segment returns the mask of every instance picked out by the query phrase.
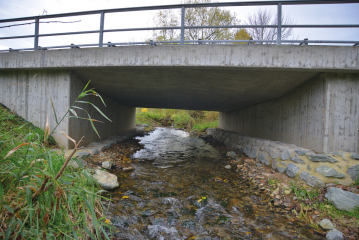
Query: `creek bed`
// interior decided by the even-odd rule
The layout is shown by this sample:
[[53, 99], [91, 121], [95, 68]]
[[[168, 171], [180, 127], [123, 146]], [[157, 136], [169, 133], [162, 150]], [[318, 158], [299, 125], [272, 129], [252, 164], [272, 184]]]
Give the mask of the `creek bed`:
[[121, 187], [111, 192], [112, 200], [107, 206], [108, 210], [107, 215], [116, 228], [114, 235], [116, 239], [238, 239], [322, 239], [309, 226], [290, 221], [284, 213], [269, 211], [267, 207], [271, 197], [259, 190], [257, 185], [233, 171], [224, 168], [226, 159], [225, 155], [203, 140], [184, 131], [167, 128], [157, 128], [148, 135], [137, 137], [142, 148], [131, 156], [135, 171], [131, 173], [113, 172], [121, 178]]

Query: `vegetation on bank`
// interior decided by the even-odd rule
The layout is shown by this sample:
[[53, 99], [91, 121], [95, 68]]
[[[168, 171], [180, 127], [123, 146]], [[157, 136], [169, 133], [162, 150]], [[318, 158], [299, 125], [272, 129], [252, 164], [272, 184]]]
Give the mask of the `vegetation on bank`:
[[172, 125], [177, 128], [181, 128], [185, 129], [189, 131], [195, 131], [202, 132], [209, 128], [214, 128], [218, 127], [218, 123], [219, 113], [217, 112], [208, 111], [186, 110], [164, 109], [155, 109], [139, 108], [136, 112], [136, 124], [147, 124], [151, 127], [160, 126], [167, 126]]
[[[41, 130], [4, 107], [0, 104], [0, 162], [1, 166], [0, 175], [0, 239], [109, 239], [107, 232], [110, 228], [110, 221], [105, 218], [100, 194], [102, 191], [90, 174], [89, 170], [81, 168], [75, 169], [66, 165], [72, 156], [65, 159], [63, 154], [56, 153], [50, 149], [55, 143], [49, 131], [49, 126], [45, 127], [45, 131]], [[83, 93], [78, 98], [86, 96], [87, 92]], [[59, 125], [61, 121], [56, 120]]]

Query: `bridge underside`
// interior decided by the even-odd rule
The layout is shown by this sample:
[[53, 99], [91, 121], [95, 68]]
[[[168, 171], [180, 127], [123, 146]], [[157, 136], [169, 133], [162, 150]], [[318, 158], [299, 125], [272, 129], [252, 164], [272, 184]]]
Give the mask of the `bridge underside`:
[[[58, 116], [64, 114], [89, 80], [94, 88], [105, 97], [107, 108], [102, 108], [104, 112], [114, 122], [96, 125], [102, 138], [129, 130], [135, 126], [135, 107], [167, 108], [220, 111], [219, 127], [249, 136], [269, 139], [294, 144], [320, 152], [343, 150], [357, 152], [359, 147], [359, 47], [278, 46], [210, 46], [174, 46], [103, 48], [26, 52], [13, 52], [0, 54], [0, 102], [40, 127], [44, 127], [48, 115], [53, 128], [55, 124], [50, 98], [54, 101]], [[98, 139], [88, 122], [71, 119], [66, 119], [59, 129], [77, 140], [86, 134], [85, 145]], [[71, 143], [59, 133], [54, 137], [66, 148], [71, 147]], [[86, 108], [95, 119], [104, 120], [94, 109]], [[97, 99], [87, 99], [101, 107], [101, 102]]]
[[84, 80], [91, 80], [92, 85], [100, 92], [112, 99], [132, 107], [164, 108], [198, 110], [221, 111], [231, 111], [271, 99], [282, 95], [311, 78], [321, 73], [317, 71], [306, 71], [262, 69], [258, 70], [237, 68], [195, 67], [133, 67], [117, 68], [106, 68], [75, 69], [74, 72]]

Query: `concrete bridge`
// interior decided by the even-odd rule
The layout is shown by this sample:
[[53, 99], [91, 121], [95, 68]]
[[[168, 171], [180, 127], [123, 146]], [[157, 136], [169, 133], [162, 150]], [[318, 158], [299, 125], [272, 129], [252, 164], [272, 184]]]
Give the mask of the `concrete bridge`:
[[[104, 98], [108, 108], [102, 107], [98, 98], [92, 97], [87, 99], [100, 107], [113, 122], [95, 123], [102, 138], [117, 134], [133, 128], [135, 124], [135, 107], [190, 109], [220, 111], [220, 128], [237, 132], [248, 136], [257, 137], [291, 143], [320, 152], [343, 150], [358, 152], [359, 144], [359, 48], [354, 46], [305, 46], [283, 45], [191, 45], [139, 46], [108, 48], [93, 48], [58, 50], [42, 50], [30, 52], [9, 52], [0, 54], [0, 102], [39, 127], [44, 127], [48, 115], [52, 128], [55, 123], [50, 97], [53, 99], [58, 116], [62, 116], [90, 79], [92, 85]], [[99, 139], [87, 121], [66, 118], [58, 130], [66, 133], [77, 140], [85, 135], [85, 144]], [[71, 147], [71, 143], [59, 133], [54, 136], [60, 144], [67, 148]], [[94, 119], [105, 120], [97, 112], [84, 105]]]

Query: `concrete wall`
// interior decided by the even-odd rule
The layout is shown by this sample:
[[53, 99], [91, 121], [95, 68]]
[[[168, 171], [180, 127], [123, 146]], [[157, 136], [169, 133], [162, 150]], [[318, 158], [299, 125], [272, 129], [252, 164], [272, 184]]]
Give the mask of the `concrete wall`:
[[283, 96], [261, 103], [230, 112], [220, 112], [219, 127], [225, 130], [233, 131], [246, 136], [262, 138], [294, 144], [320, 152], [326, 152], [343, 150], [347, 151], [358, 152], [359, 106], [359, 74], [355, 73], [340, 74], [336, 73], [322, 73]]
[[[68, 108], [85, 86], [85, 82], [78, 77], [70, 70], [45, 70], [25, 71], [0, 71], [0, 102], [16, 113], [40, 128], [44, 128], [48, 116], [51, 132], [56, 124], [55, 118], [51, 104], [50, 97], [52, 97], [58, 120], [66, 113]], [[80, 99], [86, 101], [90, 101], [100, 108], [113, 122], [104, 121], [104, 124], [94, 123], [100, 135], [103, 138], [121, 133], [135, 127], [135, 108], [126, 107], [104, 97], [107, 108], [100, 104], [98, 97], [94, 97]], [[60, 145], [66, 148], [70, 148], [74, 145], [59, 132], [64, 132], [78, 141], [84, 134], [85, 138], [84, 145], [99, 139], [90, 125], [89, 121], [65, 118], [59, 126], [53, 136]], [[81, 104], [89, 113], [92, 118], [99, 120], [105, 120], [98, 113], [84, 104]], [[78, 114], [81, 116], [88, 118], [88, 116]]]
[[[105, 93], [99, 93], [103, 99], [107, 107], [104, 106], [100, 98], [95, 96], [89, 96], [79, 99], [81, 101], [87, 101], [92, 103], [102, 111], [112, 122], [109, 121], [105, 118], [93, 107], [88, 104], [78, 103], [74, 105], [83, 108], [90, 114], [91, 118], [104, 122], [104, 123], [93, 122], [101, 138], [103, 139], [126, 131], [135, 128], [135, 108], [122, 105], [106, 97], [105, 98]], [[98, 136], [92, 127], [90, 121], [75, 119], [71, 118], [69, 122], [69, 130], [70, 136], [74, 138], [77, 142], [82, 136], [85, 136], [84, 141], [84, 146], [94, 141], [100, 140]], [[87, 84], [88, 80], [85, 81], [72, 72], [71, 75], [71, 81], [70, 102], [73, 103]], [[88, 115], [83, 111], [75, 110], [79, 117], [88, 118]], [[91, 83], [87, 89], [92, 89]]]
[[[50, 97], [52, 98], [58, 117], [62, 116], [66, 113], [70, 100], [69, 96], [70, 88], [70, 78], [69, 71], [65, 70], [38, 70], [34, 71], [0, 71], [0, 103], [1, 103], [25, 119], [33, 123], [34, 125], [43, 129], [46, 126], [47, 116], [49, 120], [51, 131], [52, 131], [56, 123], [51, 104]], [[54, 133], [54, 137], [59, 144], [67, 148], [68, 146], [68, 140], [58, 133]], [[65, 118], [61, 125], [55, 130], [61, 132], [67, 132], [69, 119]]]

